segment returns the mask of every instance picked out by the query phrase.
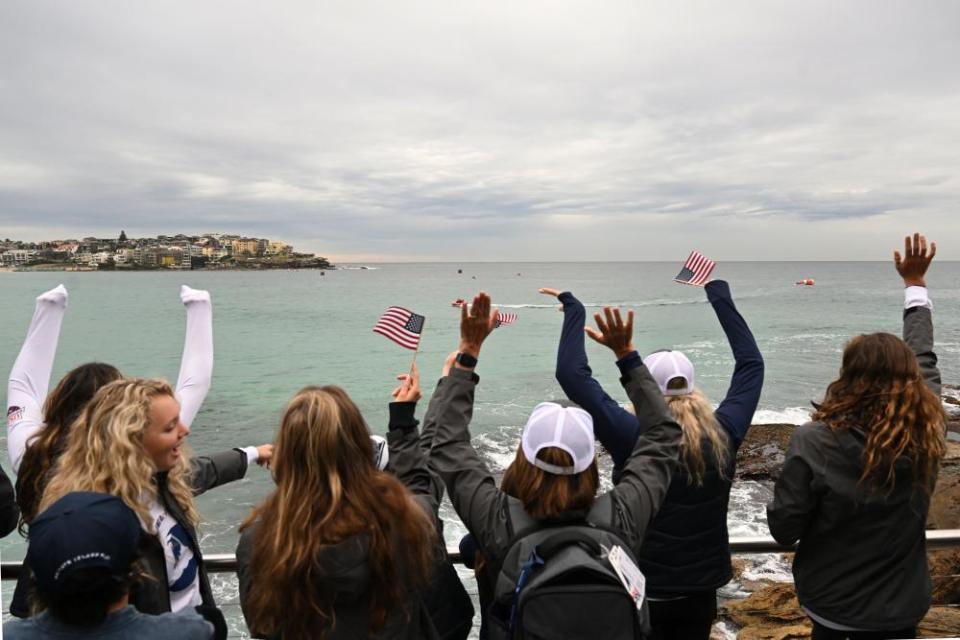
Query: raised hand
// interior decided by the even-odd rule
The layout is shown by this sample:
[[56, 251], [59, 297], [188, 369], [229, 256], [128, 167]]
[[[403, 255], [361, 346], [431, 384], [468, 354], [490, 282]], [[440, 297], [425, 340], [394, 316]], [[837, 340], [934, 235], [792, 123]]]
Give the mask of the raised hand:
[[422, 396], [419, 372], [414, 362], [409, 373], [401, 374], [397, 375], [397, 379], [401, 381], [399, 386], [393, 390], [391, 394], [396, 402], [417, 402]]
[[926, 237], [918, 233], [913, 233], [912, 242], [910, 236], [905, 236], [903, 257], [899, 251], [894, 251], [894, 261], [896, 269], [903, 279], [905, 286], [926, 286], [924, 276], [930, 264], [936, 253], [936, 243], [931, 241], [928, 254], [927, 249], [927, 242]]
[[609, 348], [615, 353], [617, 358], [621, 359], [635, 350], [632, 341], [634, 314], [632, 310], [628, 311], [627, 321], [624, 323], [619, 309], [612, 309], [608, 307], [603, 307], [604, 316], [598, 313], [594, 315], [598, 328], [597, 330], [590, 327], [585, 327], [586, 333], [595, 341]]
[[491, 300], [489, 295], [484, 292], [479, 292], [470, 305], [461, 305], [460, 344], [459, 351], [470, 354], [474, 357], [478, 356], [482, 345], [489, 334], [494, 330], [500, 313], [495, 309], [491, 311]]
[[540, 288], [539, 293], [556, 297], [560, 295], [561, 291], [557, 289], [551, 288]]

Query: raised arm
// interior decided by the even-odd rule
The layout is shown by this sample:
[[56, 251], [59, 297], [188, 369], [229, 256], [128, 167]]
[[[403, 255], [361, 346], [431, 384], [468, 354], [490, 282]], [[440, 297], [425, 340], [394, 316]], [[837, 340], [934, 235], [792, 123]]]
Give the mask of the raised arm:
[[928, 254], [926, 237], [915, 233], [912, 240], [908, 235], [905, 239], [905, 251], [902, 256], [898, 251], [893, 252], [895, 265], [903, 280], [905, 288], [905, 297], [903, 321], [903, 338], [916, 355], [921, 372], [928, 387], [939, 396], [941, 392], [941, 378], [934, 349], [934, 335], [932, 317], [932, 306], [926, 286], [925, 275], [936, 252], [936, 244], [931, 242]]
[[176, 396], [181, 406], [181, 421], [189, 427], [199, 411], [211, 385], [214, 355], [212, 320], [212, 307], [209, 292], [182, 285], [179, 295], [187, 311], [186, 331], [181, 366], [176, 387]]
[[636, 418], [605, 392], [601, 385], [592, 375], [585, 349], [585, 311], [583, 305], [569, 292], [559, 293], [556, 289], [543, 288], [539, 292], [556, 296], [563, 306], [564, 320], [557, 355], [556, 378], [567, 397], [589, 413], [594, 420], [594, 431], [597, 438], [610, 453], [617, 471], [630, 455], [640, 431]]
[[414, 495], [429, 497], [431, 510], [435, 515], [440, 504], [427, 464], [427, 454], [421, 446], [418, 430], [419, 423], [415, 417], [416, 405], [421, 396], [419, 374], [414, 364], [409, 374], [401, 374], [398, 378], [402, 383], [391, 393], [395, 401], [389, 404], [389, 427], [387, 438], [390, 454], [388, 469], [394, 473], [397, 477]]
[[430, 465], [443, 480], [455, 509], [467, 528], [476, 538], [480, 547], [488, 558], [494, 557], [498, 549], [505, 547], [509, 537], [505, 494], [498, 489], [493, 476], [472, 445], [468, 428], [472, 417], [475, 390], [479, 379], [473, 371], [483, 342], [495, 326], [497, 311], [490, 312], [490, 297], [481, 292], [474, 300], [468, 312], [465, 304], [461, 312], [461, 340], [459, 350], [460, 357], [435, 391], [437, 406], [436, 428], [430, 454]]
[[738, 448], [750, 426], [759, 401], [764, 379], [764, 362], [754, 337], [746, 322], [734, 305], [728, 283], [718, 279], [707, 284], [705, 288], [706, 292], [729, 343], [735, 359], [735, 365], [728, 391], [715, 413], [718, 420], [727, 430]]
[[29, 326], [26, 338], [10, 373], [7, 397], [7, 441], [8, 451], [14, 473], [17, 472], [28, 442], [43, 426], [43, 407], [47, 394], [62, 322], [67, 305], [68, 292], [62, 284], [37, 297], [34, 315]]
[[630, 310], [626, 323], [622, 320], [619, 310], [605, 308], [603, 316], [595, 314], [598, 330], [588, 329], [588, 335], [613, 351], [624, 374], [621, 380], [636, 410], [638, 423], [650, 425], [637, 439], [619, 482], [612, 491], [616, 507], [613, 524], [623, 532], [634, 551], [638, 550], [646, 531], [667, 493], [679, 455], [681, 429], [670, 415], [658, 386], [641, 360], [632, 343], [634, 313]]

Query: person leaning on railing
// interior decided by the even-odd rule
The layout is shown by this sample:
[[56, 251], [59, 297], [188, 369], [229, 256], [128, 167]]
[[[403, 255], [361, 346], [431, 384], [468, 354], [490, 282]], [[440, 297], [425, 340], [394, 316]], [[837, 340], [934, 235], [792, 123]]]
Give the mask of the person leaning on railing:
[[791, 544], [799, 540], [793, 570], [799, 602], [812, 621], [814, 640], [912, 638], [931, 603], [931, 583], [925, 544], [925, 527], [930, 501], [945, 448], [945, 413], [940, 400], [940, 375], [934, 350], [932, 308], [924, 277], [937, 248], [916, 233], [905, 240], [905, 254], [895, 253], [895, 265], [905, 284], [903, 340], [886, 332], [855, 336], [845, 347], [839, 377], [830, 384], [810, 423], [796, 427], [788, 446], [784, 468], [774, 488], [774, 501], [767, 507], [770, 533], [781, 543]]

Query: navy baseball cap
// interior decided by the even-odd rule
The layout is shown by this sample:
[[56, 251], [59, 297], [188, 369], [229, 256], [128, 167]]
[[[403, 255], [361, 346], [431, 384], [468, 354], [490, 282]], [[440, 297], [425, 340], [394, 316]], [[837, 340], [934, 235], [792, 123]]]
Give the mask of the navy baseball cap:
[[90, 492], [72, 492], [59, 499], [34, 519], [29, 528], [29, 546], [26, 560], [35, 577], [39, 590], [49, 592], [67, 593], [84, 587], [69, 578], [79, 569], [102, 568], [115, 575], [125, 575], [137, 554], [141, 530], [140, 521], [136, 514], [117, 497], [106, 494]]

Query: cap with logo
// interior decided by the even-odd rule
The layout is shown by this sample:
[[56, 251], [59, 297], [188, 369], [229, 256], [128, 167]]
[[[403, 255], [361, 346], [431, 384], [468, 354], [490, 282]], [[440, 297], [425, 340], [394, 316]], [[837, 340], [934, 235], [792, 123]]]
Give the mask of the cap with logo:
[[35, 518], [30, 527], [29, 546], [26, 560], [35, 577], [40, 591], [66, 593], [82, 589], [83, 585], [71, 579], [79, 569], [102, 568], [114, 575], [125, 575], [136, 556], [141, 533], [141, 526], [137, 515], [117, 497], [95, 492], [73, 492], [62, 497]]

